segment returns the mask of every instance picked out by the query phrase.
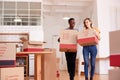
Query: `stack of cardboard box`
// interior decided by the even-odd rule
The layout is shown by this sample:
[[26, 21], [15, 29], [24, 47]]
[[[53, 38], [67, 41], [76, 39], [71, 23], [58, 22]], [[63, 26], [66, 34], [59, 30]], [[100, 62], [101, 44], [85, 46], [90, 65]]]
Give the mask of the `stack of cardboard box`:
[[[109, 80], [120, 80], [120, 75], [119, 77], [120, 71], [120, 67], [119, 69], [120, 65], [120, 40], [119, 33], [120, 35], [120, 30], [116, 31], [111, 31], [109, 35], [110, 35], [110, 66], [114, 67], [114, 69], [110, 69], [109, 72]], [[117, 67], [119, 68], [116, 68]]]
[[15, 62], [16, 64], [16, 45], [12, 43], [0, 43], [0, 80], [24, 80], [24, 68], [22, 67], [14, 67], [16, 66]]

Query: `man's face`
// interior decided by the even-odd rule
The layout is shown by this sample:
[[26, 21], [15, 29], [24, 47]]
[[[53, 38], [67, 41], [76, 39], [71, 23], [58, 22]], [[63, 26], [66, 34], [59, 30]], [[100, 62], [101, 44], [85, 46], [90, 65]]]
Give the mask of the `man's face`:
[[75, 25], [75, 20], [71, 20], [69, 24], [70, 24], [70, 26], [74, 27]]

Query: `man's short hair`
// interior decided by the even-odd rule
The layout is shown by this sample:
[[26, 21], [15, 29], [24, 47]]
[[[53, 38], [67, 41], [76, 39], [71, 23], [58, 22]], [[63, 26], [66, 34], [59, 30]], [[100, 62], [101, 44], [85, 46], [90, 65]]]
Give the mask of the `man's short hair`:
[[76, 20], [74, 18], [70, 18], [68, 21], [69, 24], [71, 20]]

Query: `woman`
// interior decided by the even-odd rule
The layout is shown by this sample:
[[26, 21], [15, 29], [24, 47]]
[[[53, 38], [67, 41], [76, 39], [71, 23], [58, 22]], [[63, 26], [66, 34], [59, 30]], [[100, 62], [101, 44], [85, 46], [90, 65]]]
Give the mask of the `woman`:
[[[88, 73], [89, 59], [89, 54], [90, 56], [90, 64], [91, 68], [90, 73], [90, 80], [94, 80], [93, 79], [95, 68], [95, 64], [97, 52], [97, 48], [96, 45], [90, 45], [88, 46], [83, 46], [83, 56], [85, 65], [84, 66], [85, 76], [85, 80], [88, 80]], [[99, 33], [100, 32], [96, 29], [92, 27], [92, 20], [91, 22], [90, 18], [86, 18], [85, 20], [84, 18], [84, 25], [85, 31], [92, 30], [94, 30], [94, 32], [96, 36], [98, 39], [99, 40], [100, 40]]]

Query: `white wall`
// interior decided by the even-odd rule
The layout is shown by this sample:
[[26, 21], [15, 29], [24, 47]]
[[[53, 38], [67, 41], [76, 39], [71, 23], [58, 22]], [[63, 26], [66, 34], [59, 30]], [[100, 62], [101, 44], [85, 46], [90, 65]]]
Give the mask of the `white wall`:
[[95, 3], [96, 7], [93, 8], [97, 11], [94, 13], [98, 16], [94, 17], [94, 20], [96, 20], [97, 27], [100, 29], [101, 33], [100, 36], [101, 34], [101, 40], [99, 42], [98, 49], [98, 53], [97, 57], [100, 58], [99, 60], [96, 61], [96, 71], [95, 72], [99, 74], [108, 74], [109, 63], [108, 59], [101, 59], [102, 58], [108, 57], [109, 55], [109, 36], [110, 22], [109, 6], [109, 5], [109, 0], [96, 0]]
[[[44, 40], [43, 37], [44, 39], [44, 34], [39, 33], [43, 31], [43, 30], [42, 26], [0, 26], [0, 33], [28, 33], [29, 35], [29, 40], [34, 41], [44, 41]], [[14, 42], [19, 41], [20, 41], [21, 36], [22, 37], [27, 37], [23, 35], [1, 35], [0, 37], [0, 41], [16, 41]], [[34, 34], [30, 34], [33, 32], [36, 32]], [[38, 33], [40, 34], [35, 34]]]
[[[63, 52], [59, 52], [59, 42], [58, 44], [57, 40], [59, 36], [59, 32], [64, 29], [68, 27], [69, 27], [68, 22], [68, 20], [63, 20], [63, 17], [66, 15], [62, 14], [54, 14], [50, 13], [52, 14], [44, 14], [43, 24], [44, 28], [44, 33], [45, 37], [44, 35], [45, 41], [48, 43], [44, 46], [47, 48], [55, 48], [57, 50], [56, 54], [57, 52], [57, 57], [61, 59], [60, 64], [60, 69], [64, 69], [62, 70], [66, 69], [66, 63], [65, 56]], [[68, 13], [69, 17], [71, 17], [75, 18], [76, 24], [76, 26], [74, 27], [79, 28], [80, 22], [81, 22], [80, 19], [80, 14], [69, 14]]]
[[[110, 23], [110, 16], [109, 12], [110, 14], [109, 9], [109, 0], [97, 0], [97, 10], [98, 22], [98, 26], [101, 31], [101, 38], [99, 46], [99, 54], [100, 52], [99, 57], [105, 57], [109, 55], [109, 39], [108, 35], [109, 37]], [[104, 45], [105, 44], [107, 45]]]
[[11, 32], [16, 33], [14, 32], [23, 33], [21, 32], [26, 33], [27, 33], [27, 32], [35, 30], [40, 30], [44, 28], [41, 26], [6, 26], [2, 25], [1, 27], [0, 25], [1, 30], [0, 28], [0, 32]]
[[119, 30], [120, 29], [120, 25], [119, 20], [120, 22], [120, 15], [119, 17], [120, 13], [120, 4], [119, 6], [120, 0], [110, 0], [110, 17], [111, 15], [110, 20], [111, 21], [110, 24], [111, 22], [110, 29], [111, 31], [115, 30]]
[[[98, 20], [97, 18], [98, 22], [98, 26], [101, 31], [101, 39], [99, 43], [98, 50], [99, 50], [98, 54], [99, 53], [98, 57], [101, 58], [109, 57], [109, 53], [110, 55], [109, 50], [110, 52], [109, 47], [109, 32], [112, 30], [119, 29], [118, 24], [119, 26], [118, 19], [119, 21], [118, 14], [120, 14], [118, 8], [118, 4], [120, 1], [116, 0], [97, 0], [97, 14]], [[97, 62], [96, 67], [97, 65], [96, 73], [101, 74], [108, 74], [108, 71], [110, 67], [109, 63], [109, 59], [102, 59], [98, 61]]]
[[[104, 58], [109, 56], [109, 31], [114, 30], [120, 29], [120, 25], [119, 20], [120, 22], [120, 15], [119, 17], [120, 11], [120, 7], [119, 5], [120, 1], [118, 0], [94, 0], [93, 4], [88, 8], [86, 8], [83, 14], [73, 15], [72, 16], [77, 19], [76, 20], [77, 24], [76, 27], [78, 27], [80, 31], [83, 27], [83, 22], [84, 18], [89, 17], [92, 19], [93, 23], [94, 26], [99, 28], [101, 31], [101, 39], [98, 46], [98, 53], [97, 57], [100, 58]], [[59, 36], [59, 32], [60, 30], [65, 28], [68, 27], [68, 23], [62, 19], [63, 15], [59, 14], [55, 15], [56, 14], [44, 14], [44, 28], [45, 34], [44, 32], [45, 36], [45, 41], [48, 42], [45, 47], [51, 48], [55, 46], [51, 44], [53, 43], [53, 38], [54, 36], [54, 39]], [[104, 60], [97, 61], [96, 66], [96, 73], [101, 74], [108, 74], [109, 64], [109, 63], [108, 59]], [[80, 45], [79, 47], [78, 54], [82, 54], [82, 51]], [[58, 55], [58, 57], [61, 57], [61, 55]], [[62, 57], [63, 59], [63, 55], [62, 53]], [[59, 53], [59, 49], [58, 52], [56, 53]], [[58, 46], [57, 49], [59, 48]], [[64, 62], [63, 60], [62, 62]]]

